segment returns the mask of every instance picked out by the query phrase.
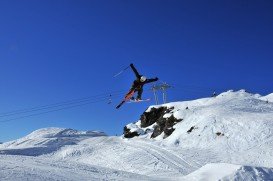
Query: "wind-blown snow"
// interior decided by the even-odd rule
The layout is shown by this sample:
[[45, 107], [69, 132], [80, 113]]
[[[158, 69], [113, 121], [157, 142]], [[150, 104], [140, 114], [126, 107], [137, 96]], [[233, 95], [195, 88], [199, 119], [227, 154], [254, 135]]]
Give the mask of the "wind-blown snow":
[[[242, 90], [236, 92], [230, 91], [222, 93], [216, 97], [206, 98], [190, 101], [178, 102], [149, 107], [146, 111], [150, 111], [152, 107], [166, 106], [175, 108], [170, 113], [166, 113], [164, 117], [172, 116], [183, 120], [175, 125], [175, 131], [168, 137], [163, 139], [164, 133], [154, 139], [150, 138], [151, 133], [145, 128], [140, 128], [140, 121], [129, 124], [129, 128], [140, 133], [141, 136], [128, 139], [114, 136], [110, 137], [101, 132], [79, 131], [70, 129], [52, 128], [40, 129], [23, 138], [0, 145], [0, 180], [273, 180], [273, 104], [270, 99], [271, 95], [263, 97], [257, 94], [251, 94]], [[148, 127], [152, 131], [153, 125]], [[192, 127], [191, 133], [187, 131]]]

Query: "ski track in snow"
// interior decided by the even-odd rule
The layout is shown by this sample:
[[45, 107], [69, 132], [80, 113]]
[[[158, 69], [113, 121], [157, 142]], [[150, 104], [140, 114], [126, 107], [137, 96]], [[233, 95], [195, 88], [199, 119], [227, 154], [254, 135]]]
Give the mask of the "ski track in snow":
[[192, 171], [197, 169], [201, 165], [195, 166], [197, 165], [194, 166], [181, 157], [176, 154], [172, 151], [168, 151], [168, 150], [163, 148], [163, 147], [156, 146], [155, 144], [149, 143], [146, 141], [139, 141], [133, 140], [129, 142], [128, 143], [132, 145], [137, 145], [137, 147], [157, 158], [158, 158], [158, 160], [162, 161], [166, 164], [173, 167], [175, 169], [179, 170], [179, 172], [185, 175], [186, 174], [191, 172]]
[[[146, 142], [136, 142], [128, 140], [117, 138], [110, 138], [108, 139], [100, 139], [101, 142], [95, 141], [92, 153], [89, 153], [91, 158], [96, 158], [98, 165], [98, 159], [102, 150], [108, 150], [102, 155], [105, 157], [110, 156], [114, 162], [114, 164], [108, 164], [108, 167], [111, 168], [117, 167], [119, 164], [119, 169], [132, 171], [132, 172], [140, 174], [144, 174], [151, 173], [150, 175], [161, 175], [154, 170], [162, 170], [167, 169], [166, 172], [161, 173], [162, 178], [170, 173], [175, 173], [179, 174], [181, 171], [181, 175], [185, 175], [185, 171], [189, 166], [185, 161], [178, 157], [174, 155], [169, 153], [169, 156], [167, 151], [160, 148], [147, 143], [143, 145]], [[123, 151], [129, 152], [131, 156], [127, 156], [123, 158], [119, 156]], [[136, 168], [142, 165], [148, 168], [142, 169], [144, 168]], [[149, 161], [146, 166], [145, 165], [145, 160], [147, 163], [147, 158]], [[93, 164], [93, 162], [83, 161], [87, 163]], [[81, 158], [77, 159], [76, 157], [77, 162], [81, 161]], [[109, 149], [108, 144], [113, 144]], [[105, 165], [104, 161], [99, 165]], [[180, 160], [178, 161], [174, 159]]]

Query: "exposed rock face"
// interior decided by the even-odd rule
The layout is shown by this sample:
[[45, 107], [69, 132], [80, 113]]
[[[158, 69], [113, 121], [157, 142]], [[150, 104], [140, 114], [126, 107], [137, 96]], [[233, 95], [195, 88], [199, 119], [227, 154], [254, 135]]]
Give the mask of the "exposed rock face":
[[164, 138], [165, 138], [171, 135], [172, 133], [175, 129], [173, 127], [175, 124], [183, 120], [181, 119], [176, 119], [172, 114], [171, 116], [167, 118], [163, 118], [164, 114], [162, 117], [162, 119], [160, 119], [156, 122], [157, 124], [152, 135], [150, 136], [153, 138], [157, 137], [158, 136], [164, 132]]
[[[172, 127], [177, 123], [183, 120], [181, 119], [177, 119], [172, 115], [168, 117], [164, 117], [165, 114], [171, 113], [174, 108], [173, 107], [169, 108], [165, 107], [160, 107], [158, 108], [150, 108], [152, 109], [148, 112], [144, 112], [141, 116], [140, 121], [140, 127], [142, 128], [146, 128], [153, 125], [153, 131], [151, 137], [152, 138], [154, 138], [160, 135], [164, 132], [164, 138], [165, 138], [172, 134], [172, 133], [175, 129]], [[131, 133], [130, 129], [126, 125], [124, 128], [124, 137], [129, 138], [140, 135], [140, 133], [136, 131], [132, 131]]]

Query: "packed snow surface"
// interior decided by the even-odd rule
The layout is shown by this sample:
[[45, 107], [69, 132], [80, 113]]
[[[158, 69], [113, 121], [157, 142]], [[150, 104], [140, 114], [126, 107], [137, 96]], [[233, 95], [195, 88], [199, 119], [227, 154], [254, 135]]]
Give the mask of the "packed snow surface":
[[[149, 107], [146, 111], [150, 112], [153, 107], [157, 108], [161, 106], [173, 107], [172, 111], [164, 115], [164, 117], [173, 116], [183, 120], [174, 126], [176, 130], [168, 137], [163, 139], [164, 135], [151, 139], [151, 133], [140, 127], [140, 120], [127, 126], [142, 134], [138, 137], [127, 139], [122, 136], [106, 136], [103, 132], [95, 131], [79, 131], [71, 129], [57, 128], [47, 128], [38, 130], [20, 139], [0, 144], [0, 180], [273, 180], [273, 111], [272, 94], [263, 97], [257, 94], [250, 94], [243, 90], [235, 92], [231, 91], [225, 92], [215, 97], [205, 98], [191, 101], [177, 102]], [[153, 130], [153, 124], [148, 128]]]

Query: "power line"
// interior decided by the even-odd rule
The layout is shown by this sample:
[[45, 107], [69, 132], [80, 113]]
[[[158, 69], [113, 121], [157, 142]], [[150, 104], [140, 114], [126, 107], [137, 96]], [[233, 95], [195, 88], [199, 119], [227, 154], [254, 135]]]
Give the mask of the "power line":
[[[109, 96], [111, 95], [111, 100], [114, 96], [115, 97], [125, 93], [113, 93], [109, 95], [105, 94], [101, 94], [96, 96], [92, 96], [87, 99], [85, 98], [78, 99], [74, 99], [74, 101], [64, 101], [60, 103], [56, 103], [43, 106], [39, 106], [31, 108], [18, 110], [14, 111], [11, 111], [0, 116], [1, 117], [14, 116], [18, 115], [23, 114], [34, 112], [38, 112], [39, 113], [36, 113], [22, 116], [8, 119], [1, 121], [0, 122], [7, 122], [11, 121], [25, 118], [35, 116], [44, 114], [54, 112], [81, 106], [88, 105], [88, 104], [101, 102], [109, 100]], [[39, 112], [37, 111], [42, 111], [42, 110], [45, 112]], [[120, 91], [114, 91], [117, 92], [122, 92]], [[52, 109], [55, 108], [57, 109]]]
[[[105, 93], [93, 96], [86, 97], [84, 98], [74, 99], [51, 104], [43, 105], [34, 107], [12, 111], [1, 113], [0, 114], [0, 118], [7, 117], [11, 117], [21, 115], [23, 116], [16, 117], [8, 119], [1, 121], [0, 122], [7, 122], [11, 121], [30, 117], [49, 113], [82, 106], [94, 103], [102, 102], [103, 101], [108, 102], [108, 104], [112, 102], [112, 99], [120, 95], [123, 95], [125, 91], [116, 91], [109, 93]], [[175, 88], [171, 90], [178, 90], [189, 91], [193, 93], [195, 92], [198, 93], [208, 93], [208, 89], [203, 87], [195, 86], [182, 86], [176, 87], [170, 86], [166, 83], [162, 83], [161, 85], [155, 85], [152, 87], [152, 91], [153, 89], [155, 95], [155, 99], [158, 105], [158, 103], [157, 90], [161, 90], [163, 94], [163, 102], [166, 103], [167, 99], [166, 90], [172, 87], [173, 88]], [[29, 114], [27, 113], [33, 113], [34, 114]], [[23, 115], [27, 114], [29, 115]], [[210, 91], [212, 90], [211, 88]]]
[[[33, 107], [31, 108], [22, 109], [8, 112], [4, 113], [0, 113], [0, 118], [3, 117], [7, 117], [16, 115], [21, 114], [30, 113], [28, 112], [33, 112], [50, 109], [64, 106], [69, 105], [71, 105], [84, 102], [90, 101], [96, 98], [104, 98], [109, 97], [110, 94], [99, 94], [99, 95], [87, 97], [85, 98], [75, 99], [67, 101], [45, 105]], [[111, 97], [122, 94], [120, 93], [111, 93]], [[114, 91], [117, 92], [122, 92], [120, 91]]]
[[53, 110], [43, 112], [39, 113], [32, 114], [24, 116], [13, 118], [1, 121], [0, 122], [1, 123], [5, 122], [9, 122], [15, 120], [26, 118], [35, 116], [49, 113], [54, 112], [56, 112], [62, 110], [69, 109], [82, 106], [90, 104], [95, 103], [101, 102], [107, 100], [107, 98], [103, 98], [105, 99], [96, 100], [98, 101], [92, 101], [87, 103], [71, 106], [65, 107]]

